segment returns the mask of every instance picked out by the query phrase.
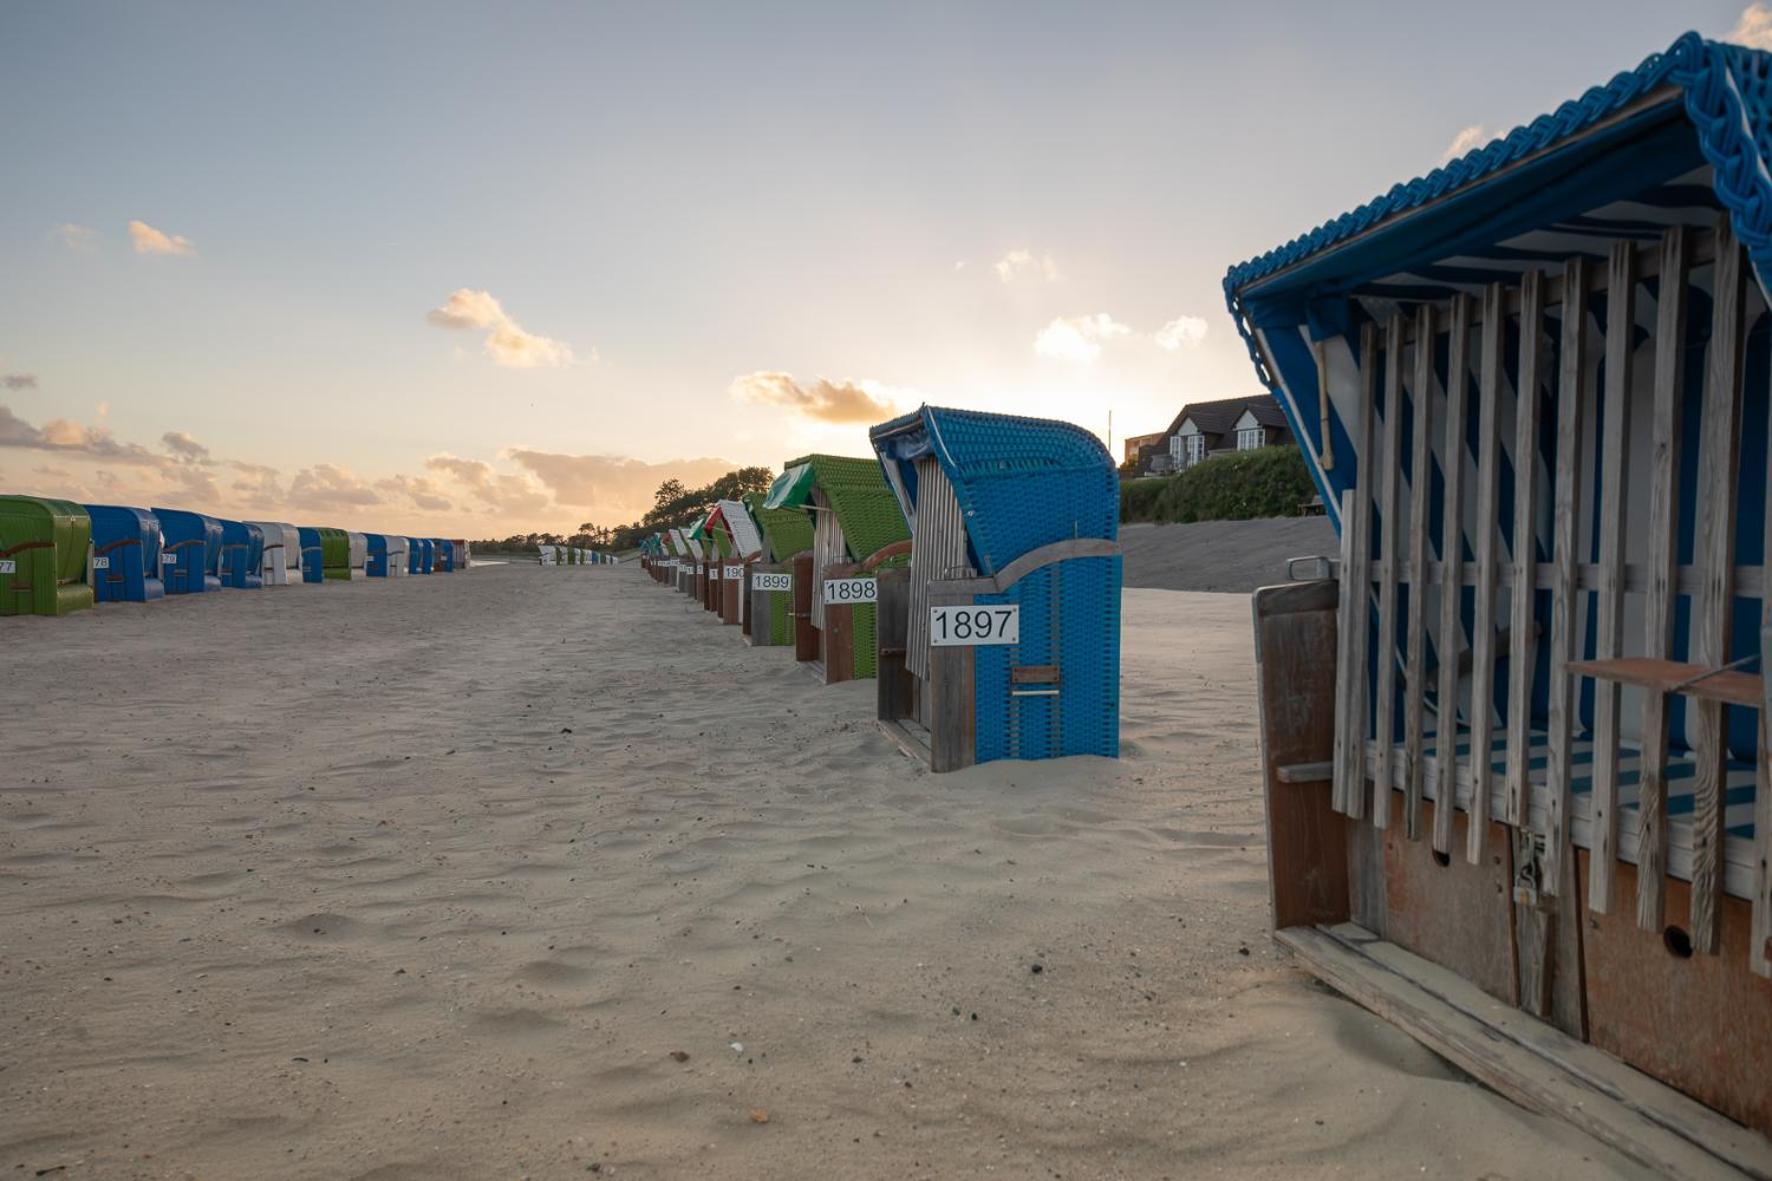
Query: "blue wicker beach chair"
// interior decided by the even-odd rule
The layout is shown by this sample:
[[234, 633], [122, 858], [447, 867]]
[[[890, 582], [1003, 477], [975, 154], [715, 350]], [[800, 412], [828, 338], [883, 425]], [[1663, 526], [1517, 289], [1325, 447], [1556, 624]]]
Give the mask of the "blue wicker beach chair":
[[1117, 539], [1118, 483], [1112, 459], [1099, 439], [1079, 427], [1047, 420], [926, 407], [870, 432], [888, 481], [913, 526], [909, 568], [901, 573], [881, 572], [879, 716], [895, 734], [928, 754], [935, 771], [1003, 758], [1031, 759], [1083, 754], [1117, 757], [1121, 560]]

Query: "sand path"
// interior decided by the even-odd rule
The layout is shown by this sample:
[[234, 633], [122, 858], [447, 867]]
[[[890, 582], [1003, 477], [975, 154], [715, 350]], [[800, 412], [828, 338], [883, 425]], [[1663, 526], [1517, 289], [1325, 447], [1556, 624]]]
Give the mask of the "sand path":
[[1524, 1114], [1289, 967], [1268, 942], [1246, 597], [1132, 590], [1126, 598], [1125, 759], [996, 766], [935, 778], [901, 757], [871, 724], [872, 683], [821, 689], [780, 649], [758, 650], [634, 569], [510, 567], [425, 579], [213, 596], [0, 626], [10, 676], [0, 727], [0, 1176], [203, 1178], [926, 1177], [1609, 1177], [1630, 1168], [1572, 1130]]

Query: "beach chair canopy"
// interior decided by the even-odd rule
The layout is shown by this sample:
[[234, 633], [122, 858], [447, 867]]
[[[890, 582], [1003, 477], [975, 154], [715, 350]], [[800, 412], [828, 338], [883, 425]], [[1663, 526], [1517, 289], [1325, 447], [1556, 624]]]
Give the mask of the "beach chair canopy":
[[222, 524], [222, 542], [217, 571], [223, 585], [237, 589], [259, 589], [264, 585], [261, 571], [265, 542], [263, 531], [256, 524], [223, 519]]
[[164, 597], [164, 585], [161, 578], [161, 531], [158, 519], [148, 510], [122, 506], [86, 505], [91, 524], [94, 559], [94, 592], [96, 601], [151, 601]]
[[768, 493], [748, 493], [744, 500], [762, 536], [765, 547], [765, 557], [771, 561], [783, 561], [812, 547], [813, 537], [811, 523], [807, 514], [799, 509], [772, 509], [765, 507]]
[[918, 459], [932, 459], [946, 477], [965, 527], [971, 564], [980, 574], [993, 575], [1021, 555], [1055, 542], [1079, 538], [1116, 539], [1119, 510], [1118, 478], [1108, 451], [1094, 434], [1072, 424], [1055, 421], [926, 406], [869, 431], [883, 470], [905, 518], [915, 520], [918, 509]]
[[710, 526], [716, 530], [723, 531], [728, 540], [730, 551], [729, 556], [748, 558], [760, 555], [763, 549], [763, 538], [755, 522], [744, 504], [737, 500], [720, 500], [710, 516]]
[[153, 511], [160, 524], [163, 536], [163, 579], [168, 593], [197, 593], [221, 588], [219, 576], [223, 529], [220, 520], [200, 513], [156, 507]]
[[84, 507], [62, 500], [21, 496], [0, 496], [0, 615], [28, 614], [61, 615], [93, 606], [93, 590], [85, 581], [91, 534], [91, 520]]
[[884, 478], [878, 461], [871, 459], [814, 454], [785, 464], [783, 473], [773, 483], [763, 505], [767, 509], [811, 509], [815, 491], [823, 495], [841, 530], [850, 558], [859, 562], [891, 544], [909, 539], [909, 531], [905, 517]]
[[264, 547], [261, 559], [261, 572], [265, 585], [291, 585], [300, 583], [300, 531], [292, 524], [277, 522], [254, 521], [264, 536]]
[[[1673, 223], [1708, 229], [1726, 212], [1764, 293], [1772, 256], [1772, 129], [1771, 55], [1687, 33], [1665, 51], [1507, 135], [1230, 270], [1222, 286], [1261, 380], [1281, 403], [1332, 521], [1340, 528], [1340, 493], [1354, 486], [1359, 461], [1351, 433], [1356, 409], [1349, 381], [1334, 381], [1336, 372], [1352, 373], [1362, 325], [1383, 320], [1398, 302], [1443, 299], [1455, 292], [1479, 293], [1486, 284], [1587, 251], [1602, 268], [1608, 244], [1619, 239], [1650, 241]], [[1317, 359], [1320, 352], [1331, 376], [1329, 397], [1320, 397]]]

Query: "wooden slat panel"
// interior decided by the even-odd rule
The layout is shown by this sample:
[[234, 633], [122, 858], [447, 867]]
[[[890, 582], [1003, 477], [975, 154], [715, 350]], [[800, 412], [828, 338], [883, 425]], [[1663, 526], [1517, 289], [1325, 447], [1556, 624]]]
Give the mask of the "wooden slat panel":
[[1466, 854], [1471, 864], [1480, 864], [1485, 856], [1493, 799], [1489, 786], [1493, 753], [1493, 695], [1495, 668], [1497, 525], [1500, 455], [1499, 413], [1506, 325], [1503, 284], [1491, 283], [1484, 294], [1485, 322], [1479, 353], [1480, 424], [1475, 529], [1477, 580], [1473, 620], [1471, 698], [1471, 759], [1476, 788], [1471, 801]]
[[[1370, 527], [1374, 466], [1364, 461], [1357, 466], [1355, 497], [1351, 515], [1344, 515], [1342, 528], [1355, 530], [1350, 561], [1344, 567], [1344, 578], [1352, 576], [1351, 595], [1338, 625], [1347, 632], [1349, 660], [1346, 680], [1338, 694], [1342, 712], [1337, 730], [1337, 749], [1341, 754], [1336, 785], [1336, 807], [1347, 816], [1358, 818], [1365, 816], [1365, 756], [1368, 684], [1366, 671], [1369, 633]], [[1374, 404], [1377, 379], [1377, 343], [1375, 326], [1368, 324], [1362, 330], [1359, 404], [1356, 427], [1356, 455], [1371, 455], [1374, 430]]]
[[[1470, 303], [1460, 294], [1450, 301], [1450, 331], [1444, 445], [1442, 456], [1444, 490], [1440, 557], [1447, 579], [1454, 587], [1462, 583], [1463, 481], [1465, 461]], [[1456, 806], [1457, 720], [1459, 694], [1459, 656], [1462, 648], [1461, 593], [1443, 590], [1438, 631], [1439, 672], [1437, 697], [1436, 758], [1437, 793], [1432, 842], [1435, 851], [1450, 852]]]
[[1532, 269], [1522, 274], [1520, 304], [1520, 349], [1518, 358], [1514, 450], [1515, 485], [1510, 632], [1505, 822], [1523, 827], [1528, 808], [1529, 754], [1533, 674], [1537, 662], [1534, 623], [1538, 481], [1538, 424], [1542, 314], [1542, 273]]
[[[1741, 253], [1725, 216], [1719, 226], [1713, 298], [1713, 326], [1706, 371], [1699, 466], [1699, 533], [1695, 564], [1705, 573], [1705, 583], [1693, 612], [1691, 658], [1697, 663], [1715, 666], [1727, 662], [1730, 642], [1740, 423], [1741, 418], [1745, 279]], [[1693, 950], [1710, 955], [1717, 951], [1727, 751], [1723, 704], [1702, 698], [1695, 703], [1693, 853], [1690, 927]]]
[[[1604, 349], [1605, 380], [1603, 388], [1599, 446], [1600, 486], [1595, 512], [1599, 528], [1599, 587], [1596, 593], [1595, 630], [1591, 641], [1596, 660], [1612, 660], [1622, 655], [1625, 500], [1624, 479], [1628, 459], [1636, 303], [1635, 248], [1631, 242], [1614, 242], [1609, 262], [1610, 286], [1608, 297]], [[1614, 680], [1596, 680], [1594, 687], [1593, 761], [1591, 806], [1604, 831], [1615, 835], [1618, 792], [1620, 685]], [[1601, 838], [1608, 847], [1603, 860], [1611, 863], [1613, 838]]]
[[1354, 613], [1362, 600], [1362, 587], [1357, 573], [1359, 566], [1357, 557], [1359, 494], [1356, 488], [1348, 488], [1341, 493], [1340, 577], [1338, 581], [1336, 699], [1339, 704], [1335, 721], [1332, 747], [1331, 804], [1334, 811], [1346, 814], [1348, 800], [1364, 771], [1357, 747], [1364, 746], [1363, 737], [1354, 724], [1355, 705], [1354, 684], [1358, 666], [1354, 653], [1355, 629], [1353, 625]]
[[972, 572], [967, 561], [967, 534], [953, 487], [933, 455], [916, 460], [917, 494], [910, 572], [906, 669], [925, 681], [929, 676], [929, 616], [928, 587], [932, 580], [970, 577]]
[[1426, 770], [1423, 762], [1426, 698], [1427, 641], [1426, 636], [1427, 578], [1432, 452], [1435, 320], [1433, 306], [1423, 303], [1416, 317], [1412, 395], [1409, 582], [1411, 587], [1407, 620], [1407, 651], [1405, 725], [1405, 832], [1410, 841], [1421, 838], [1421, 814]]
[[1553, 581], [1550, 640], [1547, 788], [1549, 815], [1544, 861], [1544, 879], [1561, 881], [1562, 859], [1568, 855], [1572, 782], [1573, 684], [1567, 667], [1574, 654], [1577, 606], [1576, 573], [1580, 484], [1582, 420], [1588, 398], [1585, 381], [1587, 335], [1587, 261], [1578, 255], [1567, 262], [1564, 275], [1566, 296], [1562, 326], [1553, 507]]
[[[1683, 227], [1673, 227], [1664, 234], [1661, 251], [1653, 380], [1650, 473], [1648, 588], [1644, 604], [1645, 660], [1670, 659], [1675, 637], [1675, 581], [1678, 573], [1677, 508], [1684, 393], [1683, 388], [1687, 295], [1686, 235]], [[1641, 825], [1638, 858], [1643, 869], [1638, 882], [1662, 881], [1667, 859], [1667, 762], [1669, 742], [1666, 695], [1658, 691], [1644, 694], [1640, 729], [1639, 816]], [[1589, 884], [1590, 908], [1601, 913], [1609, 912], [1616, 874], [1617, 815], [1613, 800], [1596, 801]], [[1664, 892], [1658, 888], [1638, 896], [1639, 922], [1659, 928], [1662, 924]]]
[[1404, 349], [1407, 323], [1399, 312], [1387, 322], [1385, 345], [1385, 403], [1382, 440], [1376, 459], [1382, 465], [1379, 548], [1387, 570], [1379, 585], [1379, 618], [1377, 686], [1373, 703], [1378, 751], [1373, 767], [1374, 799], [1370, 817], [1375, 827], [1386, 828], [1391, 811], [1390, 801], [1395, 745], [1395, 711], [1397, 675], [1398, 571], [1405, 551], [1402, 541], [1400, 487]]
[[[1772, 676], [1762, 676], [1763, 696], [1759, 720], [1754, 819], [1754, 874], [1752, 887], [1749, 962], [1753, 972], [1772, 978]], [[1772, 651], [1772, 595], [1762, 600], [1761, 633], [1762, 668]], [[1772, 465], [1769, 466], [1766, 530], [1767, 553], [1772, 555]]]

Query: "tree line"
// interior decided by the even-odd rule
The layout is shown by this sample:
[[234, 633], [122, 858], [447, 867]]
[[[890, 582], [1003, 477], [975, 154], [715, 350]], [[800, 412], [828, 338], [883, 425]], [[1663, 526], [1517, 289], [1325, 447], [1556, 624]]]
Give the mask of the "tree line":
[[612, 527], [583, 522], [572, 533], [532, 532], [469, 542], [476, 551], [536, 553], [541, 545], [561, 545], [618, 552], [630, 551], [651, 534], [671, 528], [686, 527], [711, 509], [717, 500], [742, 498], [745, 493], [767, 491], [775, 476], [768, 467], [754, 466], [732, 470], [703, 487], [690, 489], [677, 479], [666, 480], [655, 492], [654, 505], [639, 521]]

